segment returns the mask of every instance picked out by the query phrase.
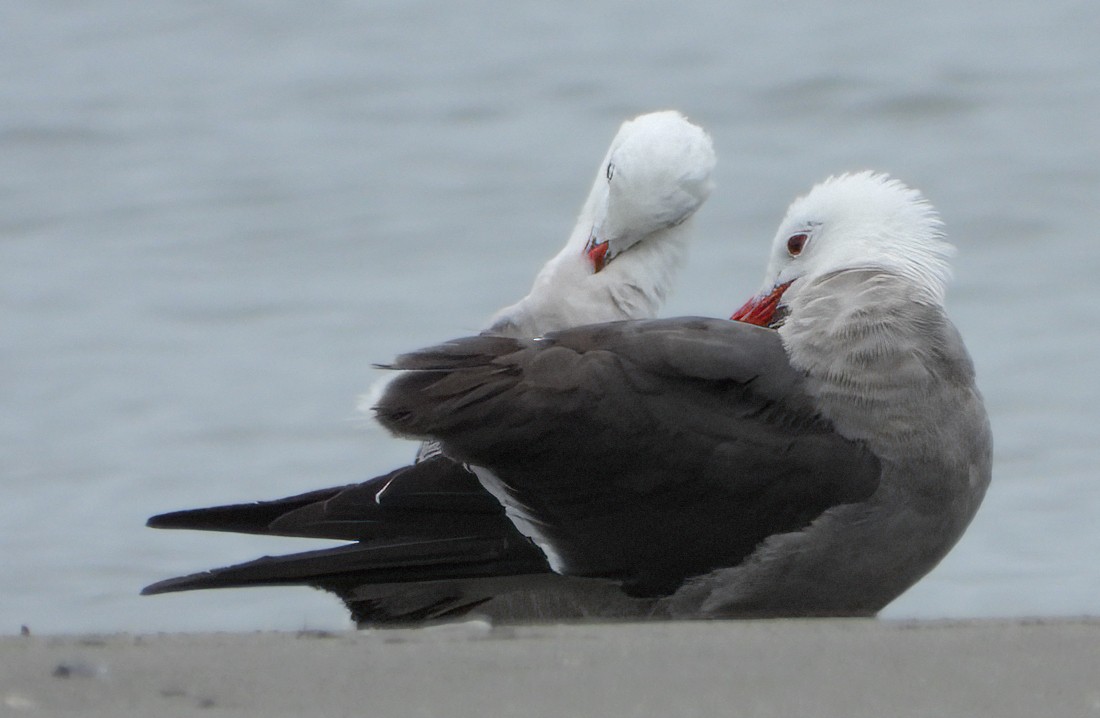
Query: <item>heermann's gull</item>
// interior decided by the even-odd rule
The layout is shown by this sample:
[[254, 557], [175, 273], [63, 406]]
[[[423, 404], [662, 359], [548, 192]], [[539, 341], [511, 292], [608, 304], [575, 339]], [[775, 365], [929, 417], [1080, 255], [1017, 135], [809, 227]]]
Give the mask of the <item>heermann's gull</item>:
[[711, 173], [717, 162], [709, 135], [674, 110], [645, 114], [622, 124], [598, 169], [596, 179], [566, 246], [541, 269], [528, 296], [495, 314], [487, 332], [526, 338], [582, 324], [654, 317], [668, 295], [675, 270], [679, 267], [691, 234], [689, 221], [712, 191]]
[[[539, 273], [528, 296], [495, 314], [486, 333], [520, 337], [587, 323], [654, 316], [667, 295], [689, 239], [691, 218], [713, 189], [710, 176], [716, 161], [710, 137], [676, 111], [644, 114], [622, 124], [598, 168], [596, 178], [565, 247]], [[373, 556], [382, 549], [374, 544], [391, 535], [395, 516], [406, 519], [396, 533], [405, 537], [416, 522], [407, 515], [412, 506], [430, 523], [432, 534], [462, 518], [462, 510], [473, 510], [484, 524], [484, 510], [497, 515], [497, 530], [529, 551], [529, 542], [504, 518], [500, 507], [463, 465], [438, 455], [437, 442], [423, 444], [416, 464], [361, 484], [327, 489], [276, 501], [176, 512], [151, 518], [150, 526], [368, 540]], [[358, 620], [384, 622], [436, 615], [423, 604], [437, 602], [430, 592], [402, 590], [400, 599], [385, 605], [348, 601]], [[148, 593], [192, 587], [172, 580], [149, 588]], [[442, 502], [448, 516], [436, 517], [436, 504]], [[349, 571], [355, 563], [340, 555]]]
[[399, 357], [393, 366], [404, 371], [392, 382], [376, 407], [379, 420], [397, 434], [439, 440], [448, 456], [469, 463], [506, 508], [508, 519], [540, 548], [514, 541], [491, 506], [479, 504], [448, 513], [443, 497], [435, 505], [437, 525], [419, 503], [404, 531], [395, 513], [371, 551], [357, 546], [257, 561], [167, 582], [153, 590], [273, 583], [306, 583], [336, 591], [353, 607], [385, 602], [408, 581], [439, 590], [437, 604], [424, 607], [423, 617], [440, 615], [515, 589], [568, 583], [593, 587], [593, 594], [621, 600], [590, 605], [590, 614], [672, 617], [871, 615], [935, 566], [962, 534], [979, 505], [991, 476], [991, 435], [964, 343], [942, 309], [950, 246], [941, 240], [939, 219], [918, 193], [882, 175], [863, 173], [829, 179], [792, 205], [776, 236], [764, 290], [734, 316], [753, 323], [694, 318], [607, 323], [556, 332], [532, 340], [485, 336], [465, 338]]

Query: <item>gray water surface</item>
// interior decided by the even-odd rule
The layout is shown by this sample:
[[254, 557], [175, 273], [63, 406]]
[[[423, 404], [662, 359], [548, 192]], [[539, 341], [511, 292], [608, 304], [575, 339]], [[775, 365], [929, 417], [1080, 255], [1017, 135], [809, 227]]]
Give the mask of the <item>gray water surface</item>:
[[68, 2], [15, 0], [0, 12], [0, 632], [129, 631], [345, 627], [349, 623], [336, 599], [301, 588], [226, 591], [139, 598], [142, 585], [179, 573], [323, 543], [145, 530], [146, 516], [178, 508], [275, 497], [369, 478], [410, 460], [413, 445], [391, 439], [355, 411], [356, 397], [380, 377], [369, 366], [405, 350], [477, 330], [495, 309], [523, 295], [536, 270], [563, 242], [603, 151], [623, 118], [674, 106], [711, 130], [719, 154], [718, 187], [698, 217], [698, 239], [667, 314], [727, 315], [758, 288], [772, 234], [789, 201], [829, 174], [863, 168], [884, 170], [923, 190], [941, 211], [959, 254], [948, 306], [973, 353], [997, 437], [994, 484], [971, 530], [940, 567], [886, 610], [888, 618], [1096, 614], [1100, 583], [1100, 484], [1097, 480], [1100, 328], [1100, 129], [1100, 4], [1083, 0], [989, 3], [769, 2], [503, 4], [495, 2]]

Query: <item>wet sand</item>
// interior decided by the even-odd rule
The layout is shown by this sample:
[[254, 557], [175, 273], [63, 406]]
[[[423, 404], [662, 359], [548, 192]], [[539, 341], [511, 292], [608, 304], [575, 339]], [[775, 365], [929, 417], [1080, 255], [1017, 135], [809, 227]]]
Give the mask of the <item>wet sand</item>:
[[993, 716], [1002, 717], [1100, 716], [1100, 619], [901, 623], [872, 620], [816, 620], [492, 627], [480, 620], [421, 629], [323, 633], [191, 634], [0, 637], [0, 715], [167, 716], [195, 715], [276, 716], [518, 716], [563, 718], [577, 716], [730, 716], [823, 717]]

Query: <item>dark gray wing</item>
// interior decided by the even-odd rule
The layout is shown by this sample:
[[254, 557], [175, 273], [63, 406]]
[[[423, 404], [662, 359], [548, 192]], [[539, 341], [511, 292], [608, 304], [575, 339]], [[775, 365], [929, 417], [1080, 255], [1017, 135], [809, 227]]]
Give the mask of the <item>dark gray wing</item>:
[[601, 324], [560, 331], [535, 340], [474, 336], [398, 357], [392, 368], [407, 370], [391, 382], [376, 408], [377, 419], [397, 434], [440, 441], [450, 457], [492, 470], [506, 492], [510, 506], [557, 556], [561, 573], [616, 579], [634, 596], [670, 594], [687, 578], [740, 563], [769, 535], [802, 529], [829, 507], [866, 499], [878, 486], [879, 460], [861, 445], [841, 436], [817, 414], [775, 331], [724, 320], [682, 318]]

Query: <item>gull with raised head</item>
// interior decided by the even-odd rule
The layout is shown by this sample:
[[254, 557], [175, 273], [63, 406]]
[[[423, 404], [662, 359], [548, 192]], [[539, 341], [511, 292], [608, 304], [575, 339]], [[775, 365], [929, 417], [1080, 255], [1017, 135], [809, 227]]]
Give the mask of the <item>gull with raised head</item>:
[[728, 321], [694, 318], [611, 323], [555, 332], [534, 341], [472, 337], [398, 357], [393, 368], [404, 370], [377, 404], [377, 418], [396, 435], [437, 439], [447, 455], [471, 465], [516, 527], [539, 547], [551, 572], [613, 589], [635, 600], [634, 615], [677, 617], [873, 615], [932, 569], [963, 534], [985, 494], [991, 475], [992, 438], [970, 358], [943, 305], [952, 248], [943, 239], [939, 217], [919, 193], [885, 176], [867, 172], [830, 178], [791, 206], [775, 238], [763, 290]]

